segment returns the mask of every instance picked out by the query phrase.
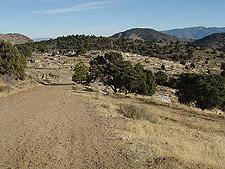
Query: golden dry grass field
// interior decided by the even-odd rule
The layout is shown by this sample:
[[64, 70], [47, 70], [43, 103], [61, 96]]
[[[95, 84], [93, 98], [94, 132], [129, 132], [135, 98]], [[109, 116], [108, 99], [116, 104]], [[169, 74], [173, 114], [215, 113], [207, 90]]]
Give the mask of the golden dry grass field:
[[124, 124], [121, 124], [116, 129], [116, 135], [122, 139], [120, 140], [130, 146], [125, 150], [131, 153], [135, 154], [136, 160], [144, 166], [148, 168], [219, 168], [225, 168], [225, 119], [223, 115], [218, 116], [213, 111], [203, 111], [196, 108], [191, 108], [187, 106], [178, 104], [175, 105], [164, 103], [159, 99], [153, 96], [153, 97], [117, 94], [118, 95], [107, 95], [99, 91], [99, 87], [97, 84], [92, 86], [93, 92], [85, 92], [81, 87], [74, 87], [76, 95], [81, 95], [87, 98], [101, 115], [108, 118], [125, 118]]

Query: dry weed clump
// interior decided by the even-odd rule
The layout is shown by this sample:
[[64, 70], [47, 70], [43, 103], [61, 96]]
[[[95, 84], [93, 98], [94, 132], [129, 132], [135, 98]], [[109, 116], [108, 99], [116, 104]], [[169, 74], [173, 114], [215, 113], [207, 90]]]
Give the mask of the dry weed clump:
[[82, 90], [83, 89], [83, 85], [79, 84], [76, 84], [72, 86], [72, 90]]
[[135, 120], [148, 120], [152, 122], [155, 122], [157, 120], [154, 116], [154, 115], [149, 113], [149, 111], [148, 107], [142, 106], [133, 105], [127, 104], [120, 104], [120, 108], [119, 108], [118, 112], [124, 115], [125, 117], [134, 119]]
[[11, 86], [7, 85], [5, 86], [0, 86], [0, 92], [9, 92], [13, 90], [14, 90]]
[[17, 82], [14, 76], [13, 75], [9, 75], [5, 74], [6, 75], [0, 75], [0, 83], [1, 81], [7, 83], [14, 85], [17, 83]]

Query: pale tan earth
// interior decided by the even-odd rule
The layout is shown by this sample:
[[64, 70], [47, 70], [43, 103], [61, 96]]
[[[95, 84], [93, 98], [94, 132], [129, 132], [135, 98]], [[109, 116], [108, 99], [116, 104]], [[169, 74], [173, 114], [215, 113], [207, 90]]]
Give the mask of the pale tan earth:
[[115, 135], [113, 129], [121, 119], [112, 119], [108, 121], [99, 116], [95, 109], [89, 104], [88, 100], [79, 95], [75, 95], [72, 87], [71, 74], [67, 74], [63, 76], [62, 81], [39, 87], [34, 88], [5, 98], [1, 98], [0, 103], [0, 168], [88, 168], [140, 168], [141, 166], [135, 162], [134, 156], [124, 151], [125, 146]]
[[[48, 74], [50, 70], [40, 69], [33, 69], [28, 72], [29, 78], [13, 86], [12, 92], [0, 92], [0, 168], [57, 168], [116, 168], [180, 168], [217, 168], [219, 169], [224, 168], [225, 150], [225, 121], [224, 114], [218, 115], [212, 111], [202, 111], [196, 108], [181, 105], [174, 101], [170, 104], [164, 103], [155, 97], [145, 96], [141, 96], [133, 94], [128, 95], [120, 94], [104, 93], [101, 89], [106, 87], [97, 82], [90, 85], [90, 86], [74, 85], [71, 79], [73, 72], [69, 72], [68, 70], [52, 71], [53, 74], [60, 75], [59, 81], [52, 79], [48, 79], [50, 83], [41, 78], [43, 74]], [[124, 105], [133, 105], [135, 109], [130, 109], [128, 113], [134, 113], [141, 108], [143, 109], [143, 118], [137, 119], [127, 118], [118, 110]], [[160, 94], [168, 93], [171, 89], [158, 87], [157, 93]], [[35, 84], [34, 80], [40, 82]]]

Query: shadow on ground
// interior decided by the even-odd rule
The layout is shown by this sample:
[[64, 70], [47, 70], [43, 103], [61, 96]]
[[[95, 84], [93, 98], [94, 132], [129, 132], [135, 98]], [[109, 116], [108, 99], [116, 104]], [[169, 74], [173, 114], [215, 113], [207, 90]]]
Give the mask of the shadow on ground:
[[55, 83], [45, 84], [43, 85], [50, 86], [69, 86], [75, 84], [71, 82], [72, 83]]

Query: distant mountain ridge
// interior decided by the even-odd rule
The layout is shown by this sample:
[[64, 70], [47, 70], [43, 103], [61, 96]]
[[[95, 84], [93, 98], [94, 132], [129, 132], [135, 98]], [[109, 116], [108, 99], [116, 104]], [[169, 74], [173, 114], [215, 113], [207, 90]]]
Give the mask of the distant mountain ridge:
[[4, 40], [14, 45], [17, 44], [31, 43], [34, 42], [33, 40], [24, 35], [18, 33], [14, 33], [2, 34], [0, 32], [0, 40]]
[[194, 43], [205, 46], [206, 47], [217, 49], [225, 49], [225, 33], [215, 33], [217, 34], [213, 34], [205, 37], [201, 39], [195, 41]]
[[48, 40], [52, 38], [45, 37], [47, 38], [39, 38], [31, 39], [35, 42], [39, 42], [44, 40]]
[[159, 41], [161, 40], [165, 42], [175, 41], [179, 40], [180, 41], [187, 41], [187, 40], [177, 37], [165, 34], [166, 33], [159, 32], [153, 29], [145, 28], [132, 28], [134, 29], [126, 30], [127, 31], [117, 33], [111, 36], [113, 38], [129, 38], [134, 40], [138, 39], [150, 41], [154, 40]]
[[201, 26], [197, 27], [191, 27], [187, 28], [175, 29], [162, 31], [160, 32], [165, 33], [169, 35], [176, 36], [180, 38], [195, 39], [200, 39], [212, 34], [216, 33], [220, 33], [225, 32], [225, 27], [206, 27]]

